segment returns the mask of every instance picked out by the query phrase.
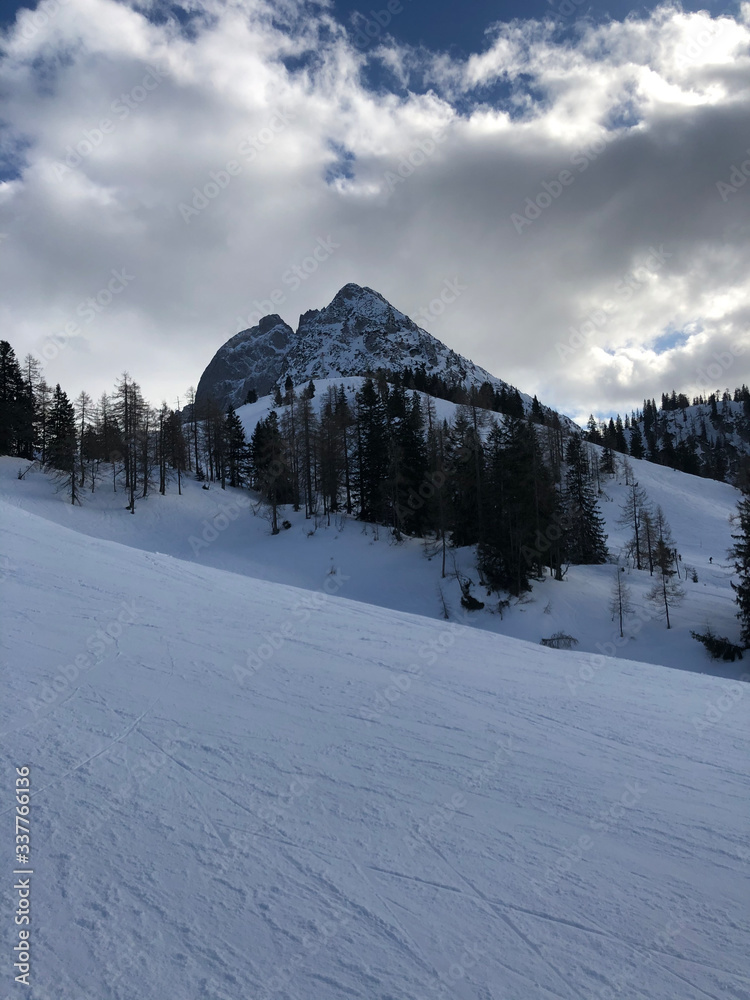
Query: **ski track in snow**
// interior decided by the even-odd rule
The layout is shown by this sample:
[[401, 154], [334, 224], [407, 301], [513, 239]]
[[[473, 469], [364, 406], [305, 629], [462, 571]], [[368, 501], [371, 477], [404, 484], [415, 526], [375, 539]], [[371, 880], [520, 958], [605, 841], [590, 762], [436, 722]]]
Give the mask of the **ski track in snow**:
[[[566, 678], [592, 659], [588, 653], [559, 653], [515, 638], [326, 595], [311, 604], [309, 592], [133, 548], [95, 537], [95, 510], [50, 514], [41, 486], [26, 498], [6, 483], [0, 502], [2, 521], [4, 636], [0, 750], [10, 791], [16, 765], [32, 768], [32, 987], [15, 986], [7, 972], [3, 995], [43, 1000], [433, 1000], [609, 1000], [622, 997], [656, 1000], [748, 1000], [748, 910], [748, 686], [737, 684], [716, 722], [695, 726], [731, 686], [727, 680], [623, 659], [608, 660], [595, 676], [572, 689]], [[124, 601], [135, 614], [97, 660], [54, 691], [53, 680], [117, 614]], [[291, 620], [296, 627], [257, 671], [238, 680], [234, 667]], [[319, 549], [298, 571], [324, 581], [328, 555]], [[447, 629], [453, 642], [431, 661], [418, 654]], [[398, 692], [372, 720], [362, 714], [389, 690]], [[17, 934], [8, 920], [4, 939], [8, 956]], [[389, 558], [402, 559], [404, 551], [383, 546]]]

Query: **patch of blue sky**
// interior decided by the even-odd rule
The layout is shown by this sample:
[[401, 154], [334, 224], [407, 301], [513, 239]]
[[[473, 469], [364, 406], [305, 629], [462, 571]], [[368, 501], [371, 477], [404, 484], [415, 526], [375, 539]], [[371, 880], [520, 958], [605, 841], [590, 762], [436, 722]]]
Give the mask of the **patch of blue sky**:
[[291, 76], [309, 70], [314, 70], [322, 64], [322, 60], [321, 53], [316, 50], [306, 50], [302, 52], [281, 56], [279, 60]]
[[660, 355], [685, 344], [694, 330], [689, 332], [683, 329], [673, 329], [669, 328], [663, 333], [652, 341], [651, 348], [656, 354]]
[[172, 0], [158, 0], [141, 5], [135, 0], [132, 5], [141, 11], [150, 22], [156, 25], [175, 23], [179, 26], [181, 34], [188, 40], [193, 40], [197, 38], [203, 28], [217, 22], [217, 15], [210, 13], [199, 3], [179, 3]]
[[[583, 21], [604, 22], [611, 20], [623, 20], [632, 13], [646, 13], [660, 5], [658, 1], [636, 6], [631, 0], [611, 0], [605, 3], [588, 0], [474, 0], [470, 3], [458, 3], [454, 0], [390, 0], [333, 0], [333, 15], [351, 32], [364, 31], [360, 44], [367, 48], [388, 33], [401, 43], [413, 46], [422, 46], [434, 52], [449, 52], [458, 56], [484, 51], [491, 42], [493, 32], [487, 32], [491, 25], [519, 20], [538, 20], [553, 19], [564, 34], [574, 33]], [[682, 7], [686, 10], [701, 10], [707, 7], [726, 8], [728, 0], [683, 0]]]
[[328, 165], [325, 174], [325, 180], [328, 185], [332, 184], [339, 179], [348, 179], [350, 180], [354, 178], [354, 166], [356, 158], [354, 153], [342, 146], [332, 141], [328, 142], [329, 147], [334, 154], [336, 158], [334, 162]]
[[12, 181], [20, 178], [26, 162], [25, 152], [30, 144], [28, 140], [11, 131], [5, 122], [0, 119], [0, 182]]
[[622, 129], [635, 127], [643, 120], [638, 111], [634, 100], [629, 100], [622, 103], [615, 109], [610, 114], [605, 124], [607, 131], [613, 132]]

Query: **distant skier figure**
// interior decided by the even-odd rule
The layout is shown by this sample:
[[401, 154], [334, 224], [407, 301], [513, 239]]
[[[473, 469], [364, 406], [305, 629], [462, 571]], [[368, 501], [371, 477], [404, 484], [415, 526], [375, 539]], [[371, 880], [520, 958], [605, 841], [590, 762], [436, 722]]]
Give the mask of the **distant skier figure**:
[[712, 563], [712, 557], [709, 557], [709, 563]]

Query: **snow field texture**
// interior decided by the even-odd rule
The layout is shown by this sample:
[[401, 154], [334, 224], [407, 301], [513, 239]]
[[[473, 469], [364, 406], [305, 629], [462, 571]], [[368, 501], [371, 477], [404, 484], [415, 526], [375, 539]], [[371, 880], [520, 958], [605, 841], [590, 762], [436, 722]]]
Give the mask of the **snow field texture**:
[[[99, 491], [81, 509], [68, 507], [39, 472], [16, 480], [17, 459], [0, 461], [4, 688], [0, 711], [1, 749], [8, 790], [17, 766], [32, 768], [32, 986], [13, 984], [7, 960], [3, 995], [60, 1000], [403, 998], [743, 998], [748, 996], [748, 685], [738, 678], [720, 677], [688, 632], [706, 612], [719, 632], [734, 622], [725, 553], [735, 490], [633, 462], [650, 499], [663, 505], [681, 553], [700, 575], [670, 630], [650, 619], [608, 658], [598, 651], [616, 632], [605, 611], [612, 566], [572, 568], [565, 583], [546, 582], [501, 617], [486, 610], [459, 623], [458, 591], [443, 582], [455, 621], [440, 620], [438, 557], [427, 561], [421, 543], [389, 544], [386, 534], [344, 519], [312, 530], [302, 517], [276, 539], [244, 503], [248, 494], [187, 484], [185, 497], [155, 495], [129, 516], [123, 496]], [[582, 642], [577, 653], [543, 648], [538, 640], [563, 626]], [[603, 508], [614, 543], [621, 486], [612, 481]], [[190, 550], [205, 521], [217, 532], [205, 549]], [[628, 574], [634, 593], [647, 590], [648, 574]], [[8, 919], [4, 934], [8, 957], [18, 932]]]

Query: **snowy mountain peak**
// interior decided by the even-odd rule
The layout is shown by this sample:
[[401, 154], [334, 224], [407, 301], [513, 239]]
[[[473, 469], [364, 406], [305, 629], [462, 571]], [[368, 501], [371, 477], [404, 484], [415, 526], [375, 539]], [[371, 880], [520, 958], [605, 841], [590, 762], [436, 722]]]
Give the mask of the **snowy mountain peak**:
[[381, 368], [398, 371], [423, 365], [428, 374], [436, 374], [450, 384], [477, 387], [488, 381], [498, 391], [509, 385], [446, 346], [393, 306], [376, 290], [347, 282], [325, 308], [309, 310], [300, 316], [297, 331], [292, 330], [278, 315], [264, 316], [256, 326], [236, 334], [219, 349], [201, 377], [197, 392], [198, 405], [213, 399], [223, 408], [243, 405], [251, 389], [264, 396], [289, 375], [297, 385], [312, 379], [365, 375]]
[[349, 283], [341, 288], [325, 311], [331, 313], [344, 311], [345, 312], [371, 316], [387, 314], [388, 310], [393, 308], [381, 294], [366, 286], [360, 286], [354, 283]]

